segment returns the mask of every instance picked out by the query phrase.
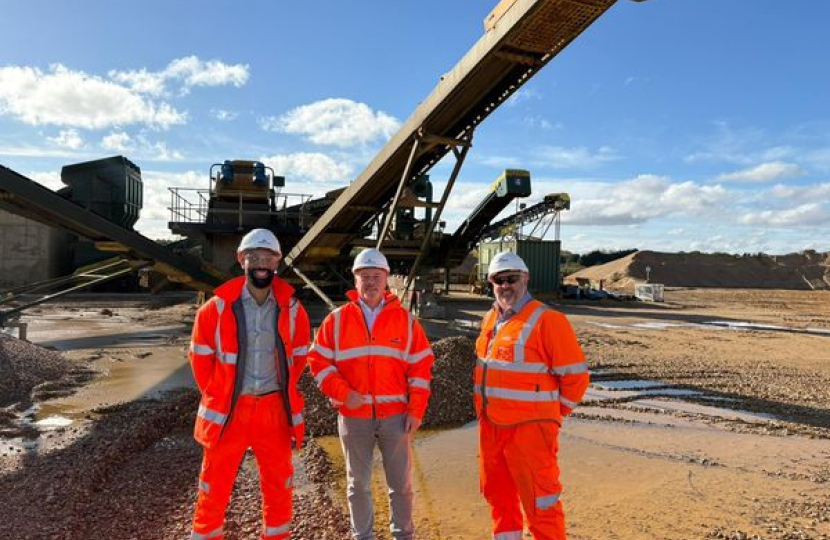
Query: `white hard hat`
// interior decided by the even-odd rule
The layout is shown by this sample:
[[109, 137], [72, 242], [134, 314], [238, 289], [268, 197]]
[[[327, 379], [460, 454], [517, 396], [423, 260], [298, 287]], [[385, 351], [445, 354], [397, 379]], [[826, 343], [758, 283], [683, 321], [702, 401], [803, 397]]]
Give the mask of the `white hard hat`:
[[390, 273], [390, 268], [386, 258], [379, 250], [372, 248], [361, 251], [355, 258], [352, 269], [353, 272], [365, 268], [376, 268], [383, 269]]
[[268, 229], [259, 229], [254, 229], [247, 233], [242, 239], [237, 250], [237, 253], [252, 249], [268, 249], [282, 255], [279, 241], [273, 233]]
[[497, 253], [490, 263], [488, 269], [488, 278], [501, 272], [512, 270], [516, 271], [529, 272], [528, 268], [522, 259], [517, 255], [508, 251]]

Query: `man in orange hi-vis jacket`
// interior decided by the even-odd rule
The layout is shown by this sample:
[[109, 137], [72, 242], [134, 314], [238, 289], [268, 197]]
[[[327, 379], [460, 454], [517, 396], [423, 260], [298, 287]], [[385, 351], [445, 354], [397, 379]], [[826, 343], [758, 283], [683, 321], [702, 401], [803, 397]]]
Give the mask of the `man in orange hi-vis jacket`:
[[202, 395], [195, 426], [195, 437], [203, 446], [203, 461], [199, 479], [199, 488], [191, 535], [192, 540], [222, 539], [225, 514], [239, 466], [248, 448], [253, 450], [259, 469], [264, 521], [261, 539], [280, 540], [288, 537], [292, 511], [292, 469], [291, 442], [299, 449], [302, 443], [305, 425], [302, 414], [304, 399], [297, 389], [299, 377], [305, 367], [310, 337], [309, 321], [305, 310], [293, 294], [293, 288], [274, 275], [281, 257], [280, 245], [273, 233], [264, 229], [255, 229], [243, 237], [237, 251], [237, 259], [246, 275], [229, 281], [215, 290], [215, 295], [197, 311], [189, 354], [194, 377]]
[[528, 291], [529, 271], [523, 260], [512, 252], [501, 252], [493, 258], [488, 269], [488, 278], [493, 287], [496, 301], [484, 318], [476, 346], [478, 360], [474, 373], [475, 406], [479, 419], [479, 457], [481, 490], [491, 507], [493, 523], [493, 538], [497, 540], [521, 540], [523, 536], [522, 507], [527, 518], [530, 532], [535, 540], [562, 540], [566, 538], [557, 455], [559, 430], [563, 420], [581, 400], [589, 382], [589, 373], [583, 353], [565, 316], [531, 297]]
[[401, 304], [396, 296], [386, 290], [389, 266], [384, 255], [375, 249], [367, 249], [358, 254], [353, 263], [356, 291], [348, 292], [350, 302], [334, 311], [323, 321], [309, 355], [309, 365], [318, 385], [338, 409], [338, 429], [346, 464], [348, 501], [354, 540], [371, 540], [375, 539], [371, 484], [372, 457], [376, 439], [381, 452], [389, 493], [391, 532], [394, 540], [409, 540], [413, 537], [411, 469], [411, 436], [420, 426], [429, 398], [433, 353], [421, 326]]

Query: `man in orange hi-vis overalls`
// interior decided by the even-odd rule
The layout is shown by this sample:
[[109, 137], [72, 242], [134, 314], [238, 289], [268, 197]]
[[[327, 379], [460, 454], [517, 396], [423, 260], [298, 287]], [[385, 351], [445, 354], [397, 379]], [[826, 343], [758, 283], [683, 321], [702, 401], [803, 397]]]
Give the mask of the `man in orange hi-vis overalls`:
[[589, 382], [589, 374], [583, 353], [565, 316], [533, 298], [528, 293], [529, 271], [523, 260], [512, 252], [501, 252], [493, 258], [488, 269], [488, 278], [493, 287], [496, 301], [483, 320], [476, 346], [478, 360], [474, 373], [475, 406], [479, 419], [479, 450], [481, 490], [491, 507], [495, 540], [523, 540], [523, 509], [529, 523], [529, 529], [535, 540], [562, 540], [566, 538], [557, 455], [559, 430], [563, 420], [581, 400]]
[[356, 291], [349, 291], [349, 302], [326, 317], [319, 329], [309, 356], [309, 365], [322, 392], [331, 398], [338, 411], [338, 430], [346, 464], [348, 502], [354, 540], [375, 540], [371, 477], [374, 446], [379, 446], [388, 487], [390, 514], [390, 531], [394, 540], [412, 540], [414, 533], [412, 514], [413, 495], [411, 481], [411, 437], [420, 426], [429, 398], [433, 353], [421, 326], [386, 287], [390, 268], [384, 255], [376, 249], [367, 249], [358, 254], [353, 265]]
[[191, 535], [192, 540], [222, 539], [225, 514], [239, 466], [248, 448], [253, 450], [259, 470], [264, 520], [261, 539], [280, 540], [288, 537], [292, 511], [292, 466], [291, 443], [300, 448], [304, 435], [303, 398], [297, 389], [299, 377], [305, 367], [310, 335], [309, 321], [305, 310], [293, 294], [293, 288], [274, 275], [281, 257], [279, 241], [268, 229], [255, 229], [243, 237], [237, 251], [237, 259], [246, 274], [227, 282], [215, 290], [215, 294], [196, 314], [189, 354], [194, 377], [202, 395], [195, 426], [195, 438], [205, 447]]

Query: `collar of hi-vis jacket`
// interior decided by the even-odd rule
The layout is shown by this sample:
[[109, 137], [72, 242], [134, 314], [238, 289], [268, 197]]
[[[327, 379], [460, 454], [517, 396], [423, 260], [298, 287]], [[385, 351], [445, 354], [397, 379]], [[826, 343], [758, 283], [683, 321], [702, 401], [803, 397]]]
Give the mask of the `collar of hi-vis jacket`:
[[[382, 309], [387, 309], [385, 308], [394, 302], [399, 302], [398, 298], [393, 292], [386, 290], [388, 291], [384, 291], [383, 300], [383, 304]], [[353, 303], [359, 306], [358, 302], [359, 300], [359, 293], [355, 290], [351, 290], [346, 292], [347, 298]]]
[[[224, 300], [232, 303], [239, 299], [246, 284], [246, 279], [243, 275], [228, 281], [214, 290], [215, 295]], [[295, 289], [290, 285], [275, 276], [272, 282], [272, 291], [277, 304], [282, 308], [287, 307]]]

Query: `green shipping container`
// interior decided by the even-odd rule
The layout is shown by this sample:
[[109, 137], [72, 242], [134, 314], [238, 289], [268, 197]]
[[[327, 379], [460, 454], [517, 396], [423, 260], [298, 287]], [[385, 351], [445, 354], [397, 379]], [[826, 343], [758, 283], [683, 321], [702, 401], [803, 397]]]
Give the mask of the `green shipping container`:
[[556, 241], [507, 240], [509, 241], [485, 242], [481, 243], [478, 251], [479, 255], [478, 276], [481, 281], [487, 281], [487, 270], [490, 262], [497, 253], [504, 251], [509, 251], [517, 254], [523, 259], [529, 270], [530, 276], [529, 288], [531, 292], [542, 293], [558, 293], [561, 280], [559, 259], [561, 251], [561, 243]]

